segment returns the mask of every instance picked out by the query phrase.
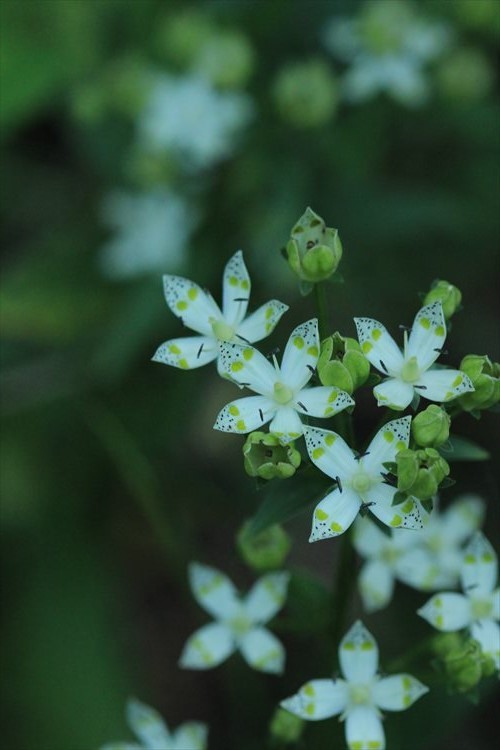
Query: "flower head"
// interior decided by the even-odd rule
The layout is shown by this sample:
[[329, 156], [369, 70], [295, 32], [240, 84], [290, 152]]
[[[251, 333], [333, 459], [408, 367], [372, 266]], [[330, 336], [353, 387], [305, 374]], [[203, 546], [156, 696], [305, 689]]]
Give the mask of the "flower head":
[[310, 427], [304, 430], [306, 443], [310, 458], [320, 470], [336, 481], [336, 486], [317, 506], [314, 512], [310, 542], [337, 536], [347, 530], [363, 507], [367, 509], [381, 521], [390, 527], [421, 528], [422, 524], [419, 507], [414, 499], [410, 498], [397, 507], [392, 505], [397, 488], [385, 483], [385, 463], [394, 461], [396, 454], [408, 445], [411, 417], [405, 417], [387, 423], [379, 430], [362, 456], [356, 455], [339, 435], [334, 432]]
[[103, 746], [100, 750], [160, 750], [206, 750], [208, 729], [205, 724], [198, 722], [189, 722], [182, 725], [175, 731], [170, 732], [162, 718], [157, 711], [134, 699], [130, 699], [127, 704], [126, 712], [127, 722], [141, 744], [133, 744], [126, 742], [109, 743]]
[[302, 719], [315, 721], [339, 715], [341, 720], [345, 720], [345, 735], [349, 750], [384, 750], [385, 739], [380, 710], [401, 711], [407, 709], [429, 689], [411, 675], [405, 673], [382, 678], [378, 673], [378, 649], [376, 641], [361, 622], [357, 620], [340, 643], [338, 655], [343, 678], [313, 680], [303, 685], [295, 695], [282, 701], [281, 706]]
[[183, 369], [197, 368], [217, 359], [220, 373], [219, 341], [248, 343], [259, 341], [271, 333], [288, 306], [276, 300], [271, 300], [246, 317], [251, 285], [250, 278], [243, 259], [242, 251], [237, 251], [226, 264], [223, 276], [223, 298], [222, 311], [209, 293], [190, 280], [177, 276], [167, 275], [163, 277], [165, 298], [170, 309], [185, 325], [201, 335], [192, 337], [172, 339], [165, 342], [158, 348], [152, 360]]
[[282, 644], [264, 625], [281, 609], [285, 601], [289, 579], [288, 572], [268, 573], [258, 580], [245, 597], [241, 597], [230, 580], [222, 573], [210, 567], [194, 563], [189, 568], [190, 585], [196, 600], [208, 612], [215, 617], [215, 621], [199, 629], [186, 642], [180, 660], [180, 667], [195, 669], [207, 669], [219, 665], [238, 649], [249, 665], [255, 669], [271, 673], [283, 672], [285, 653]]
[[373, 389], [379, 405], [399, 410], [405, 409], [417, 394], [431, 401], [446, 402], [474, 389], [471, 380], [463, 371], [447, 369], [430, 369], [440, 354], [446, 338], [446, 325], [441, 302], [435, 302], [420, 309], [415, 317], [409, 338], [405, 332], [403, 353], [399, 348], [384, 326], [377, 321], [369, 318], [355, 318], [359, 341], [365, 355], [372, 365], [385, 375], [386, 379]]
[[440, 631], [451, 632], [468, 628], [472, 637], [480, 643], [483, 653], [495, 661], [496, 668], [500, 670], [500, 628], [498, 622], [500, 618], [500, 590], [495, 587], [498, 576], [498, 561], [494, 549], [479, 530], [472, 538], [464, 552], [460, 575], [464, 594], [449, 592], [435, 594], [417, 613]]
[[317, 319], [312, 319], [296, 327], [288, 340], [280, 367], [275, 358], [273, 364], [254, 348], [231, 343], [220, 344], [220, 369], [239, 384], [246, 386], [260, 395], [238, 399], [226, 405], [218, 415], [214, 427], [218, 430], [243, 434], [253, 431], [270, 421], [270, 431], [276, 434], [284, 445], [303, 434], [304, 426], [299, 415], [327, 418], [354, 404], [350, 396], [337, 388], [323, 386], [306, 388], [317, 364], [319, 353], [319, 341]]

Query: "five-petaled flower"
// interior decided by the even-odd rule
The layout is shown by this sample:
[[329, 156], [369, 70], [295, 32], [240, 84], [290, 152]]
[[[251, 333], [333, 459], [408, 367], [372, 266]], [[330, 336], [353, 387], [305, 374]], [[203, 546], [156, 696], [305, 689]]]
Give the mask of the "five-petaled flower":
[[446, 325], [441, 302], [435, 302], [420, 309], [414, 320], [409, 338], [405, 330], [403, 354], [383, 325], [377, 321], [369, 318], [355, 318], [359, 341], [363, 351], [369, 362], [387, 377], [383, 382], [374, 387], [374, 393], [379, 406], [386, 406], [393, 409], [402, 410], [406, 408], [417, 394], [431, 401], [447, 402], [466, 392], [474, 390], [474, 386], [466, 374], [458, 370], [441, 368], [437, 369], [429, 369], [435, 362], [442, 350], [446, 336]]
[[395, 581], [398, 580], [418, 590], [435, 591], [445, 586], [454, 586], [458, 580], [463, 552], [462, 545], [480, 525], [484, 514], [484, 504], [477, 496], [462, 496], [441, 514], [436, 506], [430, 515], [424, 515], [422, 530], [408, 531], [404, 529], [394, 529], [390, 537], [384, 533], [368, 518], [358, 518], [355, 523], [353, 540], [356, 550], [366, 561], [361, 569], [358, 579], [358, 585], [365, 609], [370, 612], [386, 607], [392, 597]]
[[477, 531], [465, 549], [461, 571], [461, 580], [464, 594], [454, 592], [436, 593], [417, 613], [440, 631], [451, 632], [468, 628], [472, 637], [478, 641], [484, 654], [495, 661], [496, 668], [500, 670], [500, 627], [498, 623], [500, 616], [500, 589], [495, 587], [498, 576], [498, 561], [494, 549], [482, 533]]
[[241, 598], [231, 581], [222, 572], [210, 567], [194, 563], [189, 568], [190, 584], [195, 598], [204, 609], [215, 617], [216, 621], [202, 627], [189, 638], [184, 647], [180, 660], [180, 667], [195, 669], [205, 669], [217, 666], [231, 655], [234, 651], [239, 650], [249, 665], [258, 670], [270, 673], [281, 673], [284, 667], [285, 651], [280, 641], [264, 626], [282, 607], [286, 599], [289, 577], [288, 572], [278, 572], [266, 574], [257, 581], [245, 597]]
[[220, 370], [239, 384], [260, 394], [235, 400], [225, 406], [218, 415], [214, 427], [219, 430], [244, 434], [259, 428], [271, 420], [270, 431], [276, 434], [285, 445], [302, 434], [304, 427], [299, 414], [315, 417], [329, 417], [354, 404], [350, 396], [345, 392], [333, 387], [320, 386], [306, 388], [317, 364], [319, 353], [319, 341], [317, 319], [311, 319], [295, 328], [287, 343], [280, 367], [274, 357], [274, 365], [254, 348], [231, 343], [220, 345]]
[[418, 502], [410, 497], [397, 507], [392, 505], [397, 488], [385, 483], [386, 470], [384, 463], [393, 462], [397, 453], [408, 446], [411, 417], [405, 417], [386, 423], [376, 434], [364, 454], [356, 455], [339, 435], [331, 431], [309, 427], [304, 430], [305, 439], [310, 458], [321, 471], [336, 481], [336, 487], [321, 500], [314, 512], [310, 542], [337, 536], [342, 533], [351, 525], [361, 508], [366, 508], [381, 521], [391, 527], [422, 528], [422, 521]]
[[157, 711], [134, 699], [130, 699], [127, 704], [126, 711], [127, 722], [141, 744], [126, 742], [114, 742], [104, 745], [100, 750], [161, 750], [201, 750], [206, 750], [208, 729], [205, 724], [198, 722], [187, 722], [171, 732]]
[[[251, 284], [241, 251], [237, 251], [226, 264], [223, 276], [223, 300], [222, 312], [211, 295], [189, 280], [178, 276], [168, 275], [163, 276], [165, 298], [168, 306], [177, 317], [181, 319], [184, 325], [198, 333], [199, 336], [172, 339], [165, 342], [158, 348], [152, 359], [158, 362], [184, 369], [194, 369], [219, 358], [219, 342], [230, 342], [251, 343], [259, 341], [271, 333], [288, 306], [276, 300], [272, 300], [263, 305], [246, 318]], [[220, 360], [218, 365], [220, 373]]]
[[340, 720], [345, 720], [345, 735], [349, 750], [383, 750], [386, 745], [380, 710], [395, 711], [405, 710], [429, 689], [409, 674], [399, 674], [388, 677], [381, 677], [377, 674], [378, 664], [378, 649], [376, 641], [361, 622], [357, 621], [344, 637], [339, 646], [339, 660], [343, 678], [333, 679], [315, 679], [302, 686], [297, 694], [281, 702], [281, 707], [306, 720], [317, 720], [326, 719], [340, 714]]

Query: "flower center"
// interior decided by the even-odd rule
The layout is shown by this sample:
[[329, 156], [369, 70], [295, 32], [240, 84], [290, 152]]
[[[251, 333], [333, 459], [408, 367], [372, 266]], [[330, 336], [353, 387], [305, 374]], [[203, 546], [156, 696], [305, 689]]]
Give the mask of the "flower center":
[[390, 565], [396, 563], [398, 559], [399, 559], [401, 555], [401, 551], [392, 547], [385, 547], [382, 551], [381, 556], [381, 560], [385, 562]]
[[230, 620], [228, 623], [229, 626], [235, 635], [241, 636], [247, 633], [251, 626], [250, 620], [244, 615], [238, 615]]
[[352, 489], [359, 494], [363, 494], [367, 492], [372, 486], [373, 482], [369, 475], [362, 471], [360, 471], [352, 476], [351, 483]]
[[293, 397], [293, 393], [292, 389], [288, 386], [280, 382], [276, 382], [274, 385], [274, 399], [278, 404], [285, 405], [291, 401]]
[[471, 600], [471, 609], [472, 615], [475, 620], [486, 619], [491, 617], [493, 608], [492, 603], [490, 599], [476, 598]]
[[227, 324], [224, 320], [219, 320], [211, 319], [210, 322], [211, 322], [212, 330], [217, 339], [224, 342], [228, 342], [232, 340], [235, 332], [233, 328]]
[[402, 368], [401, 373], [401, 379], [406, 383], [414, 383], [420, 376], [420, 372], [416, 356], [412, 356], [405, 362]]
[[371, 690], [370, 685], [366, 684], [353, 684], [349, 686], [349, 694], [351, 703], [357, 705], [369, 704], [371, 701]]

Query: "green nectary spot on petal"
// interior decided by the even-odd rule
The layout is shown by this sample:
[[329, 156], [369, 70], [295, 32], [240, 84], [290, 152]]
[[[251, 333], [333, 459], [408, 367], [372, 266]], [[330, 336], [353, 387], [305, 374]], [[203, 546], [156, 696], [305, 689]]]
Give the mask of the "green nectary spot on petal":
[[373, 346], [371, 342], [367, 341], [364, 341], [362, 345], [362, 350], [364, 354], [367, 354], [372, 350]]
[[335, 410], [333, 407], [329, 406], [325, 408], [324, 415], [325, 417], [329, 416], [335, 412]]
[[233, 372], [237, 372], [241, 371], [244, 367], [244, 365], [242, 362], [238, 361], [231, 363], [231, 369]]
[[197, 298], [198, 294], [198, 290], [195, 288], [190, 288], [188, 292], [188, 297], [193, 301]]
[[407, 676], [403, 676], [402, 682], [404, 690], [410, 690], [412, 684], [412, 680]]
[[406, 448], [406, 443], [403, 441], [398, 441], [396, 445], [396, 451], [398, 452]]
[[440, 337], [444, 336], [445, 335], [445, 331], [443, 326], [440, 325], [435, 328], [435, 334]]
[[397, 514], [396, 513], [390, 522], [390, 526], [394, 527], [398, 527], [401, 525], [402, 521], [402, 519], [400, 515]]
[[304, 695], [305, 694], [311, 697], [315, 696], [315, 691], [314, 686], [310, 683], [303, 688]]
[[439, 597], [435, 597], [433, 602], [435, 607], [442, 607], [443, 603], [441, 598]]
[[338, 391], [336, 390], [332, 390], [332, 391], [328, 398], [328, 403], [333, 403], [338, 397]]
[[378, 341], [380, 338], [382, 334], [382, 333], [381, 329], [374, 328], [372, 332], [372, 338], [376, 341]]
[[468, 553], [469, 554], [466, 554], [464, 558], [464, 562], [467, 564], [475, 564], [476, 562], [476, 556], [472, 554]]
[[186, 309], [187, 309], [188, 305], [187, 301], [181, 300], [177, 302], [176, 306], [178, 310], [182, 311]]
[[233, 416], [237, 416], [241, 413], [236, 405], [231, 405], [229, 408], [229, 413]]
[[413, 500], [409, 499], [402, 506], [402, 511], [406, 514], [410, 513], [414, 506]]
[[336, 533], [342, 533], [343, 531], [343, 527], [339, 524], [336, 522], [332, 522], [330, 525], [331, 530]]
[[354, 651], [355, 649], [355, 645], [353, 642], [349, 641], [343, 644], [343, 649], [349, 651]]
[[315, 707], [314, 703], [309, 703], [305, 706], [304, 711], [309, 715], [313, 715], [314, 713]]
[[313, 459], [317, 459], [321, 457], [324, 453], [324, 449], [320, 447], [317, 448], [316, 448], [312, 451], [312, 455]]
[[362, 645], [361, 646], [361, 650], [366, 651], [370, 651], [374, 649], [374, 644], [370, 641], [363, 641]]
[[244, 290], [248, 290], [249, 288], [249, 284], [248, 280], [242, 280], [241, 282], [241, 286]]
[[422, 317], [420, 320], [420, 324], [423, 328], [427, 330], [429, 329], [431, 324], [429, 319], [425, 317]]
[[463, 381], [463, 376], [459, 375], [454, 379], [454, 380], [452, 383], [452, 387], [458, 387]]
[[254, 354], [254, 350], [250, 348], [243, 350], [243, 356], [246, 361], [250, 361], [252, 358]]
[[377, 740], [378, 741], [368, 741], [368, 750], [381, 750], [382, 746], [381, 742]]
[[295, 336], [293, 340], [293, 345], [300, 350], [303, 348], [305, 343], [303, 338], [299, 336]]
[[180, 368], [185, 369], [189, 369], [189, 365], [186, 359], [182, 358], [183, 359], [179, 359], [178, 364]]
[[314, 357], [318, 357], [319, 355], [319, 351], [317, 347], [318, 346], [313, 345], [313, 346], [308, 347], [307, 352], [310, 356]]
[[443, 615], [440, 614], [435, 617], [435, 622], [438, 627], [442, 627], [444, 622], [444, 618]]
[[176, 355], [181, 353], [181, 350], [177, 345], [173, 344], [169, 346], [169, 352]]
[[268, 320], [272, 317], [273, 313], [273, 308], [271, 307], [269, 307], [266, 309], [265, 318]]
[[235, 276], [231, 276], [229, 279], [229, 284], [232, 286], [237, 286], [238, 284], [238, 280]]
[[354, 741], [349, 743], [349, 750], [363, 750], [363, 747], [364, 743], [360, 741]]
[[389, 443], [392, 443], [394, 439], [394, 434], [390, 431], [385, 431], [383, 434], [384, 439]]
[[315, 517], [322, 521], [327, 519], [328, 518], [328, 514], [324, 511], [321, 509], [316, 509], [315, 513]]
[[412, 701], [411, 696], [408, 694], [404, 694], [403, 699], [403, 703], [405, 707], [409, 707]]
[[492, 562], [495, 560], [494, 559], [493, 555], [489, 552], [485, 552], [481, 555], [481, 559], [485, 562]]
[[329, 446], [333, 445], [336, 439], [336, 436], [332, 434], [327, 434], [325, 437], [325, 443]]
[[453, 392], [449, 391], [445, 393], [444, 401], [448, 401], [454, 398], [455, 398], [455, 394]]
[[236, 422], [236, 428], [241, 431], [246, 431], [247, 427], [246, 426], [245, 420], [241, 419]]

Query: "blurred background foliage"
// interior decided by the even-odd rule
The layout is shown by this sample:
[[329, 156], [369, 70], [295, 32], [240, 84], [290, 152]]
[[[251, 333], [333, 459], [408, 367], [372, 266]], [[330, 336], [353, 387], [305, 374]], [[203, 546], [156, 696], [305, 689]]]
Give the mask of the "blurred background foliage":
[[[307, 545], [309, 513], [298, 516], [287, 526], [296, 539], [290, 563], [298, 572], [281, 629], [290, 655], [286, 677], [275, 679], [252, 673], [236, 658], [207, 675], [179, 671], [176, 664], [183, 642], [202, 619], [187, 590], [185, 567], [190, 559], [221, 566], [244, 588], [253, 579], [235, 553], [234, 534], [260, 501], [253, 482], [242, 473], [241, 439], [212, 432], [213, 419], [232, 391], [210, 367], [188, 374], [149, 362], [158, 344], [181, 330], [162, 299], [161, 272], [181, 273], [220, 294], [221, 271], [227, 258], [241, 247], [254, 282], [253, 306], [275, 296], [293, 307], [263, 350], [282, 344], [291, 326], [314, 314], [311, 298], [302, 298], [280, 252], [296, 219], [308, 204], [339, 229], [345, 249], [341, 269], [345, 282], [331, 287], [331, 326], [352, 337], [354, 314], [377, 317], [394, 331], [400, 323], [409, 324], [433, 278], [446, 278], [462, 289], [464, 309], [455, 319], [447, 345], [454, 366], [468, 352], [498, 357], [499, 137], [498, 82], [495, 69], [500, 31], [500, 6], [497, 0], [434, 0], [412, 4], [410, 14], [447, 30], [433, 58], [422, 63], [426, 92], [419, 101], [403, 102], [382, 91], [357, 102], [344, 96], [343, 77], [350, 63], [331, 52], [325, 34], [340, 17], [367, 17], [366, 5], [356, 2], [181, 2], [153, 0], [2, 0], [1, 13], [2, 271], [2, 584], [3, 741], [10, 750], [84, 750], [127, 735], [122, 711], [130, 693], [157, 707], [173, 726], [191, 717], [209, 722], [212, 749], [261, 750], [275, 704], [313, 674], [322, 673], [324, 654], [310, 655], [311, 638], [320, 644], [324, 626], [320, 613], [330, 579], [335, 544]], [[386, 726], [390, 748], [490, 748], [493, 711], [488, 695], [478, 708], [442, 693], [425, 700]], [[412, 616], [423, 597], [400, 587], [396, 605], [366, 619], [388, 663], [428, 630]], [[498, 524], [498, 467], [491, 463], [456, 469], [457, 490], [479, 492], [488, 501], [487, 530]], [[491, 413], [478, 420], [460, 417], [460, 430], [494, 451], [499, 440]], [[343, 736], [335, 721], [309, 726], [302, 747], [323, 750]], [[356, 432], [365, 439], [378, 418], [369, 392], [355, 411]], [[391, 43], [374, 23], [373, 52]], [[151, 96], [163, 85], [168, 94], [155, 114]], [[384, 1], [385, 13], [399, 12], [400, 0]], [[174, 134], [161, 130], [170, 116]]]

